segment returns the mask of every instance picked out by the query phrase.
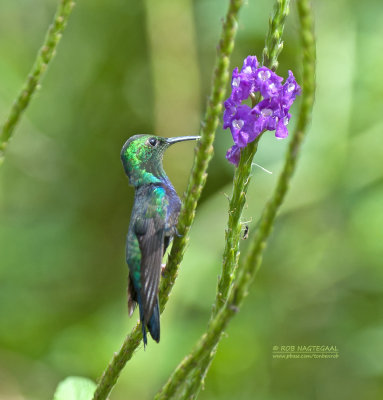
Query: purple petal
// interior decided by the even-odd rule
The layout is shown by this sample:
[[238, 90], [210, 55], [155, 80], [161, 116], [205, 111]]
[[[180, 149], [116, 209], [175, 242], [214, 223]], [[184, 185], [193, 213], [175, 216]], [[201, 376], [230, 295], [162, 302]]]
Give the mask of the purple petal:
[[301, 91], [300, 87], [297, 83], [292, 72], [290, 70], [289, 72], [289, 76], [286, 80], [282, 88], [280, 96], [281, 96], [281, 102], [285, 108], [289, 109], [292, 104], [294, 101], [297, 95], [300, 95]]
[[299, 85], [298, 85], [292, 72], [292, 71], [289, 70], [288, 73], [289, 75], [285, 82], [284, 86], [287, 86], [287, 91], [291, 93], [295, 96], [300, 95], [301, 93], [301, 89]]
[[[223, 125], [224, 129], [230, 128], [234, 143], [234, 145], [228, 152], [226, 156], [229, 161], [236, 165], [238, 164], [241, 149], [251, 142], [265, 130], [275, 131], [275, 136], [279, 138], [285, 138], [288, 134], [287, 125], [291, 116], [289, 110], [297, 95], [301, 94], [301, 89], [297, 83], [292, 72], [288, 71], [288, 77], [283, 85], [282, 83], [283, 79], [266, 67], [258, 67], [258, 59], [254, 56], [248, 56], [244, 61], [243, 65], [240, 72], [235, 68], [232, 75], [232, 91], [231, 95], [224, 103], [225, 109], [223, 117]], [[263, 99], [252, 109], [242, 102], [249, 98], [251, 94], [259, 92]]]
[[276, 137], [282, 139], [287, 137], [288, 136], [288, 132], [287, 128], [285, 124], [285, 122], [283, 119], [279, 121], [276, 127], [275, 134]]
[[251, 108], [246, 105], [239, 105], [234, 116], [230, 127], [233, 139], [235, 144], [240, 147], [245, 147], [248, 143], [253, 135], [254, 127], [254, 117], [251, 113]]
[[269, 130], [271, 131], [276, 129], [277, 121], [279, 117], [281, 111], [279, 103], [276, 99], [264, 99], [259, 103], [252, 109], [251, 113], [257, 117], [255, 124], [255, 130], [260, 133], [265, 130]]
[[262, 114], [260, 113], [267, 114], [265, 115], [270, 114], [270, 111], [266, 111], [270, 109], [273, 114], [279, 111], [280, 107], [280, 104], [277, 98], [268, 98], [270, 99], [265, 99], [261, 101], [252, 109], [251, 113], [254, 114]]
[[238, 165], [240, 158], [240, 149], [238, 146], [234, 145], [227, 151], [226, 155], [226, 159], [231, 163], [237, 166], [239, 166]]
[[244, 131], [239, 131], [238, 134], [236, 142], [237, 145], [242, 148], [247, 146], [246, 145], [248, 144], [249, 140], [249, 133]]
[[232, 92], [231, 96], [234, 101], [239, 103], [249, 97], [252, 89], [252, 82], [249, 80], [252, 78], [245, 74], [238, 73], [238, 68], [233, 70], [232, 79]]
[[224, 125], [223, 123], [223, 129], [226, 129], [230, 127], [232, 123], [232, 121], [237, 110], [237, 103], [233, 101], [233, 100], [230, 96], [224, 103], [225, 110], [223, 116]]
[[265, 98], [271, 98], [279, 93], [281, 87], [281, 83], [283, 79], [277, 75], [267, 67], [262, 67], [257, 70], [255, 77], [255, 84], [256, 90], [260, 91], [261, 95]]
[[258, 61], [256, 57], [257, 56], [248, 56], [244, 61], [243, 66], [241, 70], [241, 73], [250, 74], [255, 74], [256, 71], [258, 67]]

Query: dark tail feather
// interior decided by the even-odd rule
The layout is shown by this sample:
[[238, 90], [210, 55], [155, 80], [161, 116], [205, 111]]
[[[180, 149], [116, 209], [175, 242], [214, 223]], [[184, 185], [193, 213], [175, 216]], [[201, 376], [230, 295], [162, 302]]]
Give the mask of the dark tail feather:
[[160, 315], [159, 311], [158, 298], [157, 299], [155, 306], [154, 306], [152, 315], [148, 323], [148, 329], [150, 333], [152, 338], [158, 343], [160, 339]]
[[[149, 320], [147, 327], [149, 331], [152, 338], [158, 343], [160, 339], [160, 314], [159, 312], [158, 297], [155, 306], [154, 306], [152, 315]], [[141, 305], [140, 296], [138, 296], [140, 319], [142, 327], [142, 332], [143, 336], [144, 348], [147, 344], [147, 336], [146, 327], [144, 321], [143, 307]]]
[[142, 324], [142, 332], [143, 336], [144, 348], [146, 347], [147, 343], [147, 336], [146, 329], [144, 324]]
[[142, 327], [142, 334], [143, 336], [144, 348], [147, 344], [147, 338], [146, 327], [144, 321], [144, 316], [142, 304], [140, 295], [138, 295], [137, 298], [139, 307], [139, 311], [140, 319]]

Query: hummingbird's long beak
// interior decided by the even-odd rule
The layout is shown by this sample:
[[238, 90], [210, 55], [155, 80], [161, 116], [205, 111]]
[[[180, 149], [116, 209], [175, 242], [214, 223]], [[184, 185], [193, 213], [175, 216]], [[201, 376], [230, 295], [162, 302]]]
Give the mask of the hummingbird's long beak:
[[179, 136], [181, 137], [177, 137], [167, 138], [167, 142], [170, 146], [171, 145], [175, 143], [181, 142], [183, 141], [196, 140], [200, 139], [200, 136]]

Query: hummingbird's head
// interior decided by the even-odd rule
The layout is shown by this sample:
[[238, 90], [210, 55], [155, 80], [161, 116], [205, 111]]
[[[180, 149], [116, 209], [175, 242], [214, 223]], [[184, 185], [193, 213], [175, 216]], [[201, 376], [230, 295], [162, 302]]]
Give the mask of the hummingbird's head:
[[121, 152], [121, 159], [126, 173], [131, 184], [136, 187], [145, 184], [161, 182], [167, 179], [166, 175], [163, 169], [162, 162], [164, 152], [172, 144], [188, 140], [197, 140], [200, 136], [186, 136], [170, 138], [165, 138], [157, 136], [147, 135], [136, 135], [129, 138], [124, 145]]

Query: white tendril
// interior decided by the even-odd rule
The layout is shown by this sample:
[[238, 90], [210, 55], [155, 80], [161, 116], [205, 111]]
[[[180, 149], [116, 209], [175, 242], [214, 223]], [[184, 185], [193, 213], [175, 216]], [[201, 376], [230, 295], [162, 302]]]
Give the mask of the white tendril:
[[264, 171], [269, 174], [271, 174], [273, 173], [260, 165], [254, 162], [252, 162], [252, 166], [256, 166], [263, 170]]

